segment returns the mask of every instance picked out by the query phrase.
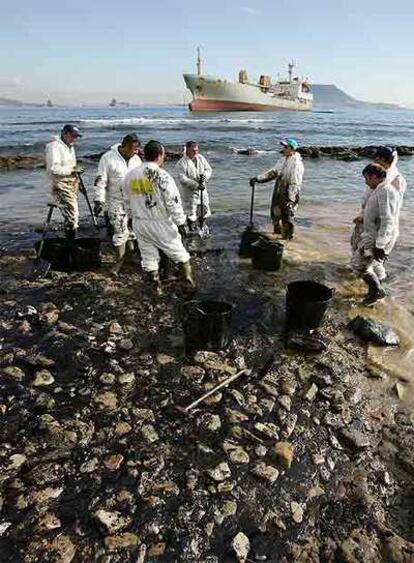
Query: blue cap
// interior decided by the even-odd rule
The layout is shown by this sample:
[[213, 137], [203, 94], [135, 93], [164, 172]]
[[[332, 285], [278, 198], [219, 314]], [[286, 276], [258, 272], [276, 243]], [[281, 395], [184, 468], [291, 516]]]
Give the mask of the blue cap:
[[297, 149], [299, 146], [297, 141], [293, 138], [288, 138], [280, 142], [280, 144], [285, 147], [289, 147], [293, 149], [293, 150], [297, 150]]

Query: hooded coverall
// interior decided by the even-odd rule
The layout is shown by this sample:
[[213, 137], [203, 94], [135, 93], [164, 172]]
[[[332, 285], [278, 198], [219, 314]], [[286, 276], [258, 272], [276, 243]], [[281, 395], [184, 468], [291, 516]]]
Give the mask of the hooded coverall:
[[[203, 155], [197, 154], [195, 158], [191, 159], [185, 155], [176, 163], [176, 170], [181, 188], [181, 195], [184, 209], [189, 221], [195, 222], [201, 214], [200, 206], [201, 202], [199, 179], [200, 175], [204, 175], [206, 183], [212, 175], [212, 170], [209, 164]], [[206, 188], [203, 192], [203, 198], [204, 218], [210, 217], [211, 213], [209, 203], [209, 197]]]
[[188, 263], [190, 257], [183, 244], [177, 227], [186, 224], [186, 217], [183, 210], [179, 191], [171, 175], [154, 163], [148, 162], [129, 172], [126, 177], [123, 186], [126, 209], [131, 213], [134, 230], [141, 253], [142, 267], [146, 272], [157, 272], [160, 258], [158, 250], [162, 251], [175, 263]]
[[101, 158], [98, 166], [98, 170], [94, 185], [94, 200], [106, 205], [109, 219], [114, 231], [112, 241], [115, 247], [124, 245], [129, 238], [134, 238], [128, 227], [128, 218], [124, 203], [123, 184], [125, 178], [128, 172], [140, 166], [142, 162], [138, 155], [134, 155], [127, 162], [119, 151], [120, 144], [115, 144]]
[[266, 172], [256, 177], [258, 183], [264, 183], [272, 180], [276, 180], [271, 203], [271, 218], [273, 222], [275, 232], [281, 232], [285, 238], [292, 238], [294, 230], [294, 217], [299, 201], [304, 171], [304, 167], [301, 155], [295, 151], [292, 155], [279, 159], [275, 166]]
[[360, 241], [351, 258], [351, 265], [354, 271], [362, 276], [367, 273], [381, 281], [381, 279], [378, 274], [383, 268], [383, 260], [373, 258], [373, 247], [384, 250], [385, 256], [388, 256], [394, 246], [399, 234], [399, 216], [401, 204], [401, 195], [393, 186], [387, 177], [372, 191], [365, 203], [363, 221], [363, 229]]
[[49, 177], [52, 197], [54, 201], [60, 209], [64, 219], [64, 226], [65, 230], [74, 230], [78, 228], [79, 222], [78, 196], [79, 186], [79, 181], [75, 169], [77, 163], [76, 157], [74, 145], [68, 146], [59, 136], [55, 136], [46, 146], [46, 171]]
[[[391, 185], [397, 192], [399, 196], [399, 205], [396, 224], [397, 224], [397, 230], [395, 234], [395, 240], [393, 246], [399, 235], [399, 216], [403, 201], [405, 190], [406, 192], [407, 183], [403, 175], [399, 171], [397, 167], [398, 155], [395, 151], [392, 164], [387, 171], [387, 179]], [[361, 201], [361, 212], [360, 217], [361, 221], [357, 223], [354, 227], [351, 238], [351, 247], [353, 251], [356, 251], [361, 241], [361, 237], [363, 232], [363, 223], [362, 221], [366, 204], [373, 191], [367, 185]], [[386, 274], [383, 262], [379, 262], [375, 260], [372, 267], [380, 282], [386, 278]]]

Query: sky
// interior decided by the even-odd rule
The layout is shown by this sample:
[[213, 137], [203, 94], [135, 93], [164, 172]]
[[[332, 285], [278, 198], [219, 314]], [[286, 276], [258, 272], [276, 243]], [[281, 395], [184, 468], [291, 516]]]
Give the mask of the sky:
[[2, 3], [0, 26], [0, 96], [38, 102], [51, 98], [56, 103], [108, 104], [111, 98], [134, 103], [183, 103], [192, 99], [182, 80], [182, 72], [195, 72], [196, 47], [201, 46], [205, 72], [229, 79], [236, 78], [240, 69], [246, 69], [251, 79], [262, 74], [284, 73], [291, 58], [296, 62], [298, 75], [309, 76], [313, 83], [334, 84], [360, 100], [388, 102], [414, 107], [414, 2], [410, 0], [387, 1], [381, 0], [207, 0], [160, 0], [153, 2], [138, 0], [21, 0], [13, 2]]

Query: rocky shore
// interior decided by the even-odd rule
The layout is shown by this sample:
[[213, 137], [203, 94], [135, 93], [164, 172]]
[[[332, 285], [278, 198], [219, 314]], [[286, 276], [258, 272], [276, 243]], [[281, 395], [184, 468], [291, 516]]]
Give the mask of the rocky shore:
[[[228, 348], [218, 353], [201, 351], [186, 358], [179, 312], [184, 297], [169, 284], [161, 300], [150, 293], [139, 275], [137, 265], [131, 265], [115, 280], [108, 272], [113, 259], [107, 248], [101, 271], [79, 274], [52, 272], [47, 279], [29, 283], [20, 274], [29, 257], [27, 252], [0, 256], [2, 275], [0, 290], [0, 332], [2, 351], [0, 373], [0, 561], [9, 563], [168, 562], [222, 563], [239, 561], [298, 562], [410, 562], [414, 560], [414, 420], [411, 405], [400, 399], [408, 389], [401, 381], [401, 394], [396, 393], [396, 382], [367, 363], [367, 348], [347, 329], [348, 313], [355, 305], [355, 296], [337, 296], [322, 332], [326, 349], [317, 353], [287, 346], [283, 330], [286, 283], [304, 272], [287, 252], [286, 266], [276, 274], [256, 273], [231, 250], [207, 249], [194, 255], [200, 297], [217, 297], [234, 303], [234, 338]], [[247, 367], [252, 370], [184, 416], [179, 410], [223, 379]], [[307, 277], [321, 279], [317, 265], [307, 264]], [[335, 285], [335, 279], [321, 280]]]
[[[347, 145], [339, 145], [337, 146], [308, 146], [300, 147], [298, 151], [305, 158], [317, 159], [322, 158], [330, 158], [345, 161], [353, 161], [365, 158], [373, 158], [373, 157], [378, 146], [373, 145], [356, 147]], [[0, 155], [0, 170], [6, 171], [22, 169], [29, 169], [44, 168], [44, 157], [39, 155], [13, 154], [15, 155]], [[166, 160], [178, 160], [182, 155], [182, 147], [172, 145], [166, 147]], [[395, 148], [400, 156], [414, 156], [414, 146], [399, 146]], [[80, 156], [79, 162], [86, 161], [98, 161], [104, 152]], [[260, 150], [253, 148], [237, 149], [236, 153], [249, 156], [259, 154]]]

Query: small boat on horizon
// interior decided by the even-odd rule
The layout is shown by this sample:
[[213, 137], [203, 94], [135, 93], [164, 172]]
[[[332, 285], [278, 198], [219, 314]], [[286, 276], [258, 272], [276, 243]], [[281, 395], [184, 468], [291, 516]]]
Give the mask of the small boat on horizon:
[[250, 82], [246, 70], [240, 70], [237, 82], [203, 74], [199, 48], [197, 54], [197, 74], [183, 74], [186, 86], [191, 91], [193, 98], [189, 105], [190, 111], [201, 112], [212, 111], [216, 112], [231, 111], [278, 111], [282, 110], [301, 111], [311, 111], [313, 103], [313, 97], [310, 84], [308, 80], [297, 76], [293, 76], [294, 62], [288, 64], [288, 79], [279, 79], [273, 84], [269, 75], [261, 75], [257, 82]]

